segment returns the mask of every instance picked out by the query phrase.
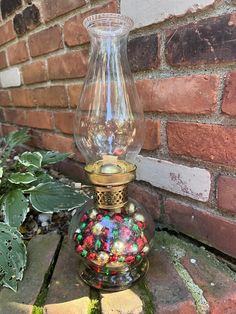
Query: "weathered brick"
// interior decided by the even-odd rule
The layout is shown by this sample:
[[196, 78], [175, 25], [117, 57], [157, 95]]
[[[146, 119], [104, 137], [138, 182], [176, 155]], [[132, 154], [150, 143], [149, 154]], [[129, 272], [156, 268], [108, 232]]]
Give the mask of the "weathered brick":
[[53, 115], [51, 112], [43, 111], [27, 111], [26, 114], [25, 125], [29, 127], [42, 129], [46, 129], [50, 130], [53, 129]]
[[145, 119], [145, 138], [143, 146], [143, 149], [148, 150], [153, 150], [157, 149], [160, 145], [160, 121], [158, 120]]
[[194, 254], [195, 263], [191, 263], [192, 256], [189, 252], [186, 257], [182, 258], [181, 262], [184, 266], [192, 278], [195, 283], [203, 290], [203, 294], [209, 305], [209, 313], [214, 314], [232, 314], [235, 312], [236, 304], [236, 282], [230, 277], [230, 273], [226, 274], [224, 270], [224, 266], [220, 264], [217, 260], [212, 263], [212, 258], [207, 257], [206, 251], [201, 254]]
[[128, 56], [132, 72], [133, 71], [142, 71], [147, 70], [154, 69], [158, 68], [160, 63], [159, 46], [159, 36], [156, 34], [150, 34], [152, 35], [148, 35], [135, 38], [129, 41], [128, 46]]
[[195, 304], [193, 298], [180, 277], [176, 271], [172, 261], [162, 248], [157, 244], [158, 234], [154, 242], [154, 247], [149, 256], [149, 261], [150, 263], [149, 270], [146, 276], [146, 284], [148, 289], [152, 295], [152, 300], [156, 309], [154, 313], [163, 314], [196, 314]]
[[229, 214], [236, 215], [236, 178], [227, 176], [220, 176], [218, 179], [218, 207], [221, 211]]
[[234, 13], [230, 15], [224, 15], [210, 18], [193, 23], [171, 30], [167, 33], [166, 46], [166, 58], [168, 63], [172, 66], [206, 64], [214, 63], [212, 64], [235, 62], [236, 60], [236, 53], [235, 55], [236, 47], [235, 39], [236, 33], [236, 14]]
[[28, 51], [27, 50], [25, 41], [22, 41], [8, 47], [7, 51], [9, 63], [11, 65], [17, 64], [25, 61], [29, 59]]
[[33, 63], [24, 65], [22, 68], [21, 67], [24, 84], [40, 83], [39, 82], [47, 81], [48, 77], [45, 61], [39, 61]]
[[94, 9], [88, 11], [75, 16], [66, 21], [64, 25], [64, 38], [66, 45], [70, 47], [73, 46], [80, 45], [88, 42], [89, 40], [88, 32], [86, 30], [83, 25], [83, 20], [90, 15], [101, 13], [110, 13], [117, 12], [117, 6], [115, 1], [111, 1], [106, 4], [102, 6], [99, 6]]
[[214, 247], [219, 250], [231, 256], [236, 257], [236, 222], [217, 215], [210, 212], [204, 211], [198, 208], [190, 206], [180, 202], [171, 199], [167, 199], [165, 206], [165, 210], [166, 222], [172, 226], [176, 230], [192, 237], [205, 243], [210, 246]]
[[26, 25], [27, 30], [31, 30], [37, 27], [40, 23], [40, 12], [38, 8], [34, 5], [32, 5], [24, 9], [22, 13], [25, 25]]
[[5, 122], [4, 110], [1, 108], [0, 109], [0, 120], [1, 124], [3, 122]]
[[72, 108], [76, 108], [78, 106], [81, 93], [83, 85], [81, 84], [77, 85], [72, 85], [68, 86], [68, 92], [70, 105]]
[[6, 0], [1, 0], [1, 10], [3, 19], [4, 19], [8, 16], [15, 12], [22, 4], [22, 0], [10, 0], [12, 1]]
[[61, 29], [59, 25], [54, 26], [46, 29], [34, 34], [29, 37], [29, 47], [31, 56], [33, 57], [49, 53], [57, 50], [63, 47], [62, 37], [62, 33]]
[[71, 244], [71, 240], [68, 237], [64, 238], [62, 246], [50, 285], [45, 304], [45, 312], [48, 314], [59, 314], [66, 313], [70, 314], [74, 313], [79, 314], [87, 313], [90, 300], [89, 296], [90, 290], [88, 286], [78, 277], [78, 266], [80, 262], [79, 255], [75, 253], [74, 248]]
[[73, 139], [61, 135], [45, 133], [42, 133], [41, 136], [41, 144], [44, 149], [53, 150], [61, 152], [73, 153], [74, 143]]
[[18, 36], [21, 36], [25, 34], [27, 30], [27, 28], [22, 14], [18, 14], [14, 17], [13, 21], [14, 25], [14, 29]]
[[35, 104], [41, 107], [54, 107], [52, 108], [61, 107], [67, 107], [68, 103], [66, 91], [64, 86], [53, 86], [49, 87], [43, 88], [38, 88], [33, 90], [34, 104]]
[[155, 220], [159, 219], [160, 217], [160, 195], [152, 189], [141, 186], [135, 183], [130, 183], [129, 186], [129, 193], [130, 197], [131, 197], [140, 203], [146, 209], [147, 209], [150, 214], [153, 218]]
[[55, 79], [74, 78], [86, 76], [85, 75], [87, 71], [88, 57], [88, 51], [86, 50], [82, 50], [84, 51], [74, 52], [68, 53], [63, 55], [55, 56], [48, 59], [48, 65], [49, 79], [53, 80]]
[[11, 93], [12, 101], [14, 105], [14, 106], [19, 107], [31, 107], [35, 106], [34, 101], [32, 90], [26, 89], [14, 89], [10, 91], [12, 92]]
[[213, 113], [216, 109], [217, 97], [219, 82], [218, 76], [214, 75], [206, 76], [208, 75], [193, 75], [186, 77], [174, 77], [165, 79], [143, 80], [138, 80], [136, 84], [140, 97], [144, 107], [144, 111], [151, 112], [183, 113], [186, 114], [208, 114]]
[[14, 123], [20, 125], [25, 125], [25, 111], [12, 109], [4, 109], [4, 111], [5, 121], [10, 123]]
[[235, 107], [236, 100], [236, 96], [235, 92], [236, 88], [236, 72], [230, 72], [227, 76], [225, 86], [223, 99], [222, 108], [222, 112], [229, 115], [235, 116], [236, 114], [236, 105]]
[[14, 31], [12, 21], [9, 21], [1, 26], [0, 27], [0, 35], [1, 33], [0, 40], [0, 45], [2, 45], [16, 38], [16, 35]]
[[52, 0], [45, 0], [43, 3], [43, 10], [45, 21], [49, 21], [57, 17], [65, 14], [77, 8], [81, 7], [86, 4], [86, 1], [84, 0], [71, 0], [67, 1], [63, 0], [56, 0], [58, 1]]
[[0, 90], [0, 106], [11, 106], [11, 103], [8, 91], [4, 91]]
[[5, 124], [1, 124], [3, 136], [4, 135], [10, 134], [9, 133], [17, 130], [17, 127], [15, 126]]
[[206, 124], [190, 123], [169, 122], [167, 126], [168, 145], [169, 149], [172, 154], [188, 156], [216, 163], [234, 166], [236, 165], [236, 127]]
[[137, 172], [137, 180], [145, 181], [159, 188], [194, 199], [205, 202], [208, 200], [211, 186], [211, 179], [210, 174], [207, 170], [195, 167], [189, 167], [184, 165], [178, 164], [164, 160], [157, 159], [149, 157], [144, 157], [140, 155], [136, 158]]
[[61, 131], [62, 132], [68, 134], [73, 134], [73, 128], [74, 112], [55, 112], [54, 115], [55, 123], [55, 127]]
[[5, 51], [1, 51], [0, 54], [0, 69], [6, 68], [7, 66], [6, 54]]

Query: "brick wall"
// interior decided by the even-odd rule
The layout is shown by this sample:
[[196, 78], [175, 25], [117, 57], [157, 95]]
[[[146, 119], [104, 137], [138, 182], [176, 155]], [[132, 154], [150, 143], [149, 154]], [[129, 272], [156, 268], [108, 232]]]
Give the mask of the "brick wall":
[[93, 0], [90, 5], [86, 0], [37, 0], [33, 1], [13, 0], [1, 0], [0, 49], [0, 105], [1, 133], [4, 134], [18, 127], [27, 126], [31, 128], [33, 137], [31, 144], [36, 147], [71, 152], [74, 160], [61, 165], [61, 170], [74, 177], [83, 176], [80, 162], [84, 160], [75, 148], [72, 133], [72, 120], [87, 67], [89, 46], [87, 34], [82, 25], [83, 18], [91, 14], [101, 12], [120, 12], [131, 16], [135, 22], [135, 27], [130, 36], [129, 49], [129, 57], [139, 93], [144, 106], [146, 121], [146, 138], [143, 149], [137, 160], [137, 182], [130, 187], [131, 194], [147, 207], [157, 221], [210, 245], [229, 255], [236, 257], [236, 7], [236, 1], [202, 0], [183, 0], [176, 6], [171, 1], [159, 0], [135, 0], [107, 1]]

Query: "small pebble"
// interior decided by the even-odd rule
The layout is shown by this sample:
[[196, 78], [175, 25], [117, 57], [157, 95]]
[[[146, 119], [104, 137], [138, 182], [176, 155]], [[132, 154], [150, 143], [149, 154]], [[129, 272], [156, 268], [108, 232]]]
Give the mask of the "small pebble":
[[48, 222], [44, 221], [46, 222], [42, 222], [41, 225], [43, 227], [48, 227], [49, 223], [48, 225]]
[[190, 261], [192, 264], [196, 264], [196, 259], [190, 259]]
[[52, 217], [52, 214], [39, 214], [38, 217], [39, 222], [43, 223], [46, 222], [50, 222]]

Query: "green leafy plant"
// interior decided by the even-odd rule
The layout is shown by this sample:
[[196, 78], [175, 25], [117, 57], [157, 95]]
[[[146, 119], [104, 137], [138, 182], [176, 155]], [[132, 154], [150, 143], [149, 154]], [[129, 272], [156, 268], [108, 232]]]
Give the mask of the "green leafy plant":
[[23, 130], [12, 132], [6, 137], [1, 139], [0, 162], [0, 207], [5, 221], [0, 222], [0, 284], [16, 291], [17, 285], [17, 280], [21, 280], [26, 263], [26, 250], [20, 234], [18, 230], [24, 221], [31, 207], [42, 213], [53, 213], [80, 207], [87, 202], [88, 197], [81, 193], [77, 192], [70, 187], [56, 181], [48, 174], [44, 167], [48, 165], [54, 164], [67, 158], [69, 154], [64, 154], [50, 151], [44, 152], [25, 152], [12, 158], [11, 156], [16, 146], [25, 143], [29, 138], [27, 130]]

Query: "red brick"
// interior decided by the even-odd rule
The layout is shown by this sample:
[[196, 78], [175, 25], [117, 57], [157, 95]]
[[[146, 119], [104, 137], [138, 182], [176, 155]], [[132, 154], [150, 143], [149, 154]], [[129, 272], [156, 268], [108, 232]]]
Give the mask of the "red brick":
[[132, 71], [142, 71], [159, 68], [160, 63], [160, 58], [159, 47], [160, 45], [159, 40], [159, 36], [156, 34], [152, 34], [150, 35], [141, 36], [130, 40], [128, 43], [128, 55], [129, 61], [131, 68]]
[[13, 26], [12, 21], [9, 21], [1, 26], [0, 27], [0, 35], [1, 33], [0, 40], [0, 45], [2, 45], [16, 38], [16, 34], [15, 34]]
[[229, 214], [236, 215], [236, 178], [227, 176], [220, 176], [218, 180], [218, 207], [221, 211]]
[[67, 107], [68, 105], [68, 101], [66, 91], [64, 86], [53, 86], [49, 87], [43, 88], [38, 88], [33, 90], [34, 99], [34, 103], [39, 106], [42, 107], [52, 107], [56, 108], [57, 107]]
[[167, 127], [168, 145], [170, 152], [174, 154], [187, 156], [201, 159], [206, 161], [210, 161], [216, 163], [234, 166], [236, 165], [236, 127], [206, 124], [188, 123], [169, 122]]
[[160, 218], [160, 195], [158, 194], [153, 190], [139, 185], [135, 183], [130, 183], [129, 186], [129, 193], [130, 197], [131, 197], [140, 203], [150, 213], [154, 220], [156, 220]]
[[173, 66], [180, 66], [187, 65], [189, 66], [203, 64], [215, 64], [232, 62], [236, 62], [235, 47], [236, 25], [235, 21], [236, 19], [236, 13], [224, 15], [201, 20], [199, 22], [181, 26], [179, 28], [168, 31], [166, 41], [166, 58], [168, 63]]
[[8, 91], [4, 91], [0, 90], [0, 106], [11, 106], [11, 103]]
[[81, 93], [83, 85], [81, 84], [79, 85], [72, 85], [68, 86], [68, 91], [70, 106], [73, 108], [77, 108], [77, 106], [78, 106]]
[[28, 89], [12, 89], [11, 91], [12, 101], [15, 106], [20, 107], [31, 107], [35, 106], [33, 96], [33, 91]]
[[86, 1], [84, 0], [71, 0], [67, 1], [63, 0], [56, 0], [58, 1], [52, 0], [45, 0], [43, 4], [43, 10], [45, 21], [49, 21], [57, 17], [65, 14], [77, 8], [81, 7], [86, 4]]
[[4, 114], [6, 123], [7, 122], [14, 123], [20, 125], [25, 125], [25, 111], [12, 109], [4, 109]]
[[29, 59], [28, 51], [27, 50], [25, 41], [21, 41], [9, 47], [7, 50], [8, 58], [10, 66], [11, 65], [17, 64], [25, 61]]
[[154, 120], [149, 119], [145, 120], [145, 138], [144, 142], [143, 149], [148, 150], [153, 150], [157, 149], [160, 145], [160, 121], [158, 120]]
[[151, 112], [183, 113], [184, 114], [209, 114], [214, 112], [216, 108], [217, 97], [217, 93], [219, 82], [218, 76], [214, 75], [206, 76], [208, 75], [194, 75], [186, 77], [174, 77], [165, 79], [149, 80], [140, 80], [136, 83], [139, 94], [144, 107], [144, 111]]
[[155, 312], [152, 311], [152, 313], [165, 314], [197, 314], [193, 298], [180, 277], [176, 271], [172, 261], [162, 248], [159, 247], [154, 240], [154, 247], [149, 256], [149, 264], [150, 262], [149, 270], [145, 278], [146, 285], [148, 289], [152, 295], [152, 301], [155, 307]]
[[73, 126], [74, 116], [74, 112], [55, 112], [54, 115], [55, 123], [55, 127], [61, 131], [62, 132], [68, 134], [73, 134]]
[[17, 130], [18, 128], [15, 126], [4, 124], [0, 125], [2, 126], [2, 131], [3, 135], [7, 135], [9, 133]]
[[82, 50], [84, 51], [74, 52], [68, 53], [63, 55], [55, 56], [48, 59], [48, 63], [49, 79], [53, 80], [55, 79], [76, 78], [84, 77], [87, 71], [88, 59], [88, 51], [86, 50]]
[[115, 1], [111, 1], [106, 4], [102, 6], [97, 7], [84, 13], [82, 13], [71, 18], [67, 21], [65, 22], [64, 27], [64, 38], [66, 45], [70, 47], [87, 43], [89, 41], [89, 37], [87, 31], [84, 27], [83, 24], [83, 20], [87, 17], [94, 14], [103, 13], [110, 13], [117, 12], [117, 7]]
[[227, 75], [225, 86], [223, 101], [222, 108], [222, 112], [232, 116], [235, 116], [236, 114], [236, 92], [235, 94], [236, 86], [236, 72], [232, 72]]
[[41, 144], [44, 149], [52, 150], [62, 152], [73, 153], [74, 142], [72, 138], [65, 137], [61, 135], [45, 133], [42, 133], [41, 136]]
[[7, 66], [6, 54], [5, 51], [1, 51], [0, 54], [0, 69], [6, 68]]
[[45, 81], [47, 81], [48, 77], [47, 72], [46, 65], [44, 61], [40, 61], [24, 65], [22, 68], [22, 74], [24, 82], [24, 84], [28, 84], [37, 83]]
[[1, 107], [0, 109], [0, 123], [4, 122], [5, 120], [4, 111]]
[[25, 124], [29, 127], [42, 129], [46, 129], [50, 130], [53, 129], [53, 115], [51, 112], [43, 111], [27, 111], [26, 114], [26, 120]]
[[59, 25], [54, 26], [46, 29], [34, 34], [29, 37], [29, 47], [31, 56], [34, 57], [42, 55], [58, 50], [63, 47], [62, 36], [62, 31]]
[[185, 204], [171, 199], [167, 199], [165, 206], [165, 210], [166, 222], [179, 232], [186, 234], [211, 246], [233, 257], [236, 257], [236, 222], [227, 219], [223, 217]]
[[[182, 263], [187, 270], [190, 275], [195, 283], [203, 290], [203, 294], [209, 305], [210, 310], [209, 313], [214, 314], [234, 314], [236, 307], [236, 284], [232, 278], [225, 274], [222, 265], [218, 264], [218, 267], [212, 263], [210, 259], [203, 255], [198, 254], [197, 256], [195, 251], [194, 254], [194, 258], [196, 259], [196, 263], [191, 263], [190, 260], [192, 257], [189, 253], [187, 257], [182, 258]], [[222, 267], [222, 270], [219, 268]]]

